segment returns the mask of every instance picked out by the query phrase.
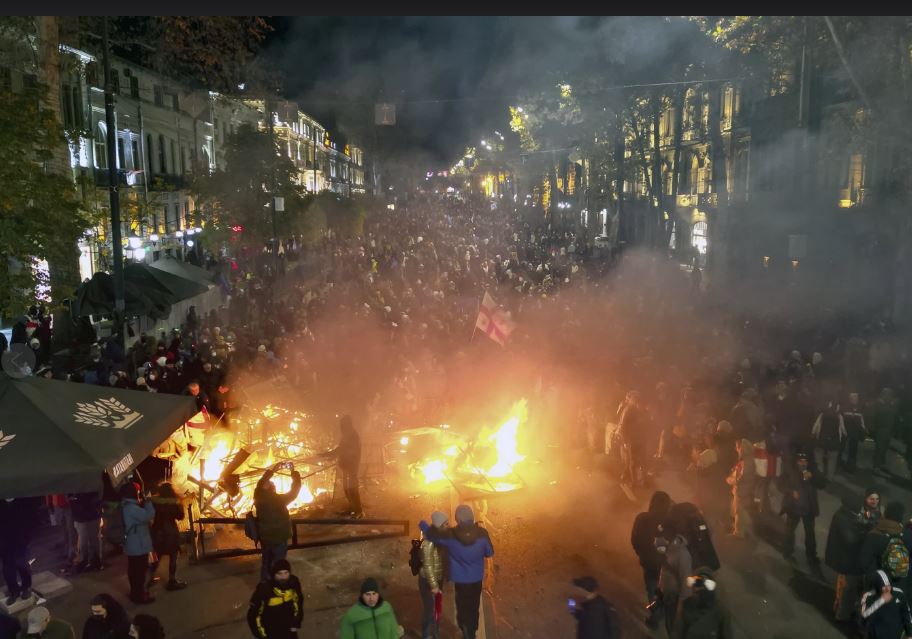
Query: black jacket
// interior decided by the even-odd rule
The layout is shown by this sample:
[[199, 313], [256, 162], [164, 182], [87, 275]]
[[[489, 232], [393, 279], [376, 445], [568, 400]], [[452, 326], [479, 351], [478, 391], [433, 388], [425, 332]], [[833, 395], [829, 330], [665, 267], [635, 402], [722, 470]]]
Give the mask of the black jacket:
[[155, 516], [150, 530], [155, 551], [161, 556], [178, 552], [180, 545], [180, 535], [177, 522], [183, 520], [184, 512], [178, 498], [152, 497], [152, 501], [155, 508]]
[[[783, 495], [781, 512], [795, 516], [805, 516], [816, 517], [820, 514], [817, 490], [825, 485], [825, 479], [812, 462], [806, 469], [811, 473], [811, 479], [805, 480], [801, 470], [794, 464], [785, 471], [779, 481], [779, 487]], [[793, 496], [794, 491], [798, 493], [797, 499]]]
[[860, 554], [867, 529], [861, 518], [860, 512], [843, 505], [832, 517], [827, 538], [824, 558], [825, 564], [839, 574], [854, 576], [863, 575], [864, 569], [860, 558]]
[[74, 522], [79, 522], [83, 523], [101, 519], [102, 513], [102, 505], [99, 493], [95, 492], [72, 494], [68, 496]]
[[247, 616], [248, 624], [255, 637], [263, 639], [288, 638], [297, 636], [290, 629], [301, 627], [303, 612], [303, 596], [298, 578], [292, 574], [287, 584], [280, 586], [272, 579], [258, 584], [251, 598]]
[[[912, 635], [912, 617], [905, 594], [901, 589], [894, 586], [891, 591], [892, 598], [890, 602], [884, 602], [879, 588], [873, 589], [862, 595], [861, 604], [862, 617], [865, 622], [865, 637], [869, 639], [894, 639]], [[879, 584], [881, 580], [876, 578], [875, 583]]]
[[17, 617], [0, 612], [0, 639], [15, 639], [22, 629], [21, 624]]
[[703, 592], [694, 595], [685, 600], [682, 607], [680, 622], [677, 626], [676, 639], [732, 639], [733, 635], [730, 615], [720, 605], [716, 600], [714, 594]]
[[109, 610], [109, 615], [104, 619], [92, 615], [86, 621], [83, 628], [82, 639], [128, 639], [130, 624], [125, 615], [121, 618], [113, 618]]
[[652, 566], [657, 568], [662, 565], [663, 557], [655, 548], [655, 540], [658, 535], [660, 526], [667, 517], [671, 502], [667, 494], [658, 491], [652, 496], [648, 511], [638, 514], [635, 519], [631, 533], [631, 543], [639, 559], [642, 566]]
[[22, 549], [28, 546], [36, 526], [36, 512], [32, 499], [16, 499], [12, 501], [0, 500], [0, 553]]
[[577, 630], [577, 639], [620, 639], [620, 626], [617, 613], [613, 606], [599, 594], [595, 598], [581, 603], [574, 613], [578, 623]]

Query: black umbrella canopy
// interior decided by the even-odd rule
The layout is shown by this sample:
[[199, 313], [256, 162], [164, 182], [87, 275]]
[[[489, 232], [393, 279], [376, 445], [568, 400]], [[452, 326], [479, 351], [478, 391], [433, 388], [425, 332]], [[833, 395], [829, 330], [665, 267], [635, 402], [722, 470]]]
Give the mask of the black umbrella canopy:
[[190, 281], [203, 284], [208, 289], [207, 285], [213, 282], [214, 275], [204, 269], [171, 257], [164, 257], [149, 264], [150, 268], [167, 272], [171, 274]]
[[0, 374], [0, 498], [25, 497], [51, 494], [101, 490], [101, 472], [106, 470], [116, 484], [178, 428], [197, 412], [194, 399], [187, 396], [166, 395], [36, 378], [15, 380]]
[[[74, 303], [72, 308], [74, 316], [83, 317], [91, 315], [112, 315], [114, 310], [114, 287], [113, 278], [110, 274], [102, 272], [96, 272], [88, 282], [84, 283], [76, 290]], [[170, 304], [163, 300], [161, 294], [154, 289], [145, 288], [134, 281], [124, 279], [125, 312], [127, 316], [147, 316], [153, 319], [162, 319], [170, 315]]]
[[125, 268], [125, 279], [143, 283], [143, 290], [160, 290], [167, 293], [171, 296], [171, 303], [193, 297], [207, 291], [209, 286], [199, 281], [192, 280], [166, 270], [143, 264], [133, 264]]

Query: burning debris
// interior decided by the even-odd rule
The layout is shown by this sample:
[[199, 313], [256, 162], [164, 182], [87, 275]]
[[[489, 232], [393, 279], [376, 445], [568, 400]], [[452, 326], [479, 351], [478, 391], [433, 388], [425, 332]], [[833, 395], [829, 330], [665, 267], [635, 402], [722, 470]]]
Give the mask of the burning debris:
[[515, 403], [506, 419], [496, 427], [484, 426], [474, 438], [458, 433], [445, 424], [437, 427], [413, 429], [400, 432], [398, 443], [399, 457], [405, 460], [411, 476], [429, 490], [438, 490], [450, 484], [454, 487], [484, 493], [500, 493], [514, 491], [525, 485], [516, 468], [526, 459], [519, 451], [519, 439], [520, 427], [526, 423], [528, 418], [527, 401], [523, 399]]
[[287, 464], [272, 479], [278, 492], [286, 492], [291, 486], [290, 470], [295, 469], [302, 475], [303, 485], [297, 497], [289, 506], [290, 512], [301, 511], [318, 502], [322, 495], [331, 494], [335, 478], [334, 463], [322, 456], [332, 443], [319, 429], [310, 415], [268, 404], [264, 409], [251, 411], [235, 422], [235, 428], [228, 428], [217, 422], [210, 424], [208, 416], [202, 413], [181, 428], [159, 449], [157, 456], [172, 460], [171, 481], [186, 494], [195, 494], [199, 496], [200, 512], [208, 515], [240, 517], [253, 508], [253, 496], [256, 485], [266, 470], [281, 462]]

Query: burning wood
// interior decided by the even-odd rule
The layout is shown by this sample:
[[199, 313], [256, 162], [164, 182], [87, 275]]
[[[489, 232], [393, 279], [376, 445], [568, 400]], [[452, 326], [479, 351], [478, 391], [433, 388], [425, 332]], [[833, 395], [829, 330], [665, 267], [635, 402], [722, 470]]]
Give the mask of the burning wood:
[[526, 457], [519, 452], [518, 436], [521, 426], [526, 423], [528, 416], [526, 400], [520, 400], [514, 404], [507, 418], [496, 427], [485, 427], [472, 439], [455, 432], [446, 425], [435, 428], [424, 428], [401, 432], [399, 441], [400, 453], [416, 460], [409, 464], [411, 476], [430, 490], [439, 489], [451, 485], [480, 492], [498, 493], [512, 491], [523, 487], [524, 483], [516, 470]]
[[[236, 432], [219, 424], [208, 424], [198, 418], [175, 433], [159, 450], [172, 459], [172, 483], [185, 493], [198, 493], [201, 513], [220, 517], [230, 512], [235, 517], [242, 516], [253, 508], [253, 491], [265, 471], [279, 462], [289, 462], [304, 478], [301, 492], [288, 508], [293, 512], [309, 508], [322, 495], [331, 493], [335, 477], [332, 471], [334, 464], [320, 457], [320, 453], [328, 449], [331, 442], [316, 429], [309, 415], [269, 404], [263, 409], [250, 412], [234, 423], [239, 426]], [[290, 471], [274, 474], [272, 479], [278, 492], [286, 492], [291, 486]]]

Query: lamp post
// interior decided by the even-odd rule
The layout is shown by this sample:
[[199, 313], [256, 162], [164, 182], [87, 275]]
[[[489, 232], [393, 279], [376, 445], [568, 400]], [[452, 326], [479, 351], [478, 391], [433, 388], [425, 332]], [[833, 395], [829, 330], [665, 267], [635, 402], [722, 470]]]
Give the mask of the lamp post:
[[275, 275], [278, 279], [280, 265], [278, 247], [279, 249], [279, 240], [277, 230], [277, 212], [284, 212], [284, 197], [276, 196], [273, 199], [272, 223], [273, 229], [273, 246], [275, 265]]

